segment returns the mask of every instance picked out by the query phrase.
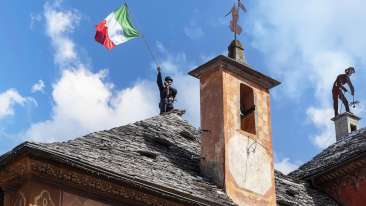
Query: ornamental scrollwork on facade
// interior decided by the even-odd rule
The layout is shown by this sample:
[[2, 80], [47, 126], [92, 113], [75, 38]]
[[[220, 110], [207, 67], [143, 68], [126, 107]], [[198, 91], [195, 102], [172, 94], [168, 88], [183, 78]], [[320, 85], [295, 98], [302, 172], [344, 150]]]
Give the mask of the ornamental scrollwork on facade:
[[55, 204], [51, 197], [50, 192], [45, 190], [43, 190], [39, 195], [34, 198], [34, 205], [41, 206], [55, 206]]
[[15, 199], [13, 206], [26, 206], [26, 200], [25, 196], [22, 192], [18, 192]]
[[75, 184], [80, 186], [84, 188], [92, 188], [101, 192], [121, 197], [130, 200], [143, 202], [148, 205], [155, 206], [180, 206], [182, 205], [168, 200], [162, 199], [152, 195], [145, 193], [110, 182], [96, 178], [90, 175], [84, 174], [66, 169], [36, 160], [32, 160], [31, 163], [31, 170], [33, 174], [41, 177], [48, 178], [54, 178], [64, 183]]

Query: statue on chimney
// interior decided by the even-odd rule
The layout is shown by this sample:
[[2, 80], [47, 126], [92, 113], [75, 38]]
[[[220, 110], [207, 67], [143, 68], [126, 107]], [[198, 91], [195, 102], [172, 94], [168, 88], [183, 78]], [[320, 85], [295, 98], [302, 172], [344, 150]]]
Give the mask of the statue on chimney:
[[[349, 91], [343, 85], [348, 84], [350, 91], [352, 96], [354, 96], [354, 88], [350, 79], [350, 76], [355, 73], [355, 69], [352, 67], [350, 67], [345, 70], [345, 74], [342, 74], [338, 75], [333, 85], [332, 92], [333, 99], [333, 103], [335, 115], [335, 117], [339, 115], [338, 106], [338, 99], [340, 99], [345, 107], [346, 111], [346, 112], [350, 112], [349, 103], [347, 99], [344, 94], [344, 93]], [[354, 100], [351, 104], [355, 104]]]
[[161, 69], [159, 65], [157, 68], [158, 75], [157, 73], [157, 84], [159, 89], [160, 95], [160, 101], [159, 106], [160, 110], [160, 114], [164, 114], [164, 113], [173, 111], [174, 109], [174, 102], [177, 94], [177, 90], [176, 89], [172, 87], [173, 81], [173, 80], [170, 76], [166, 76], [163, 83], [161, 72]]

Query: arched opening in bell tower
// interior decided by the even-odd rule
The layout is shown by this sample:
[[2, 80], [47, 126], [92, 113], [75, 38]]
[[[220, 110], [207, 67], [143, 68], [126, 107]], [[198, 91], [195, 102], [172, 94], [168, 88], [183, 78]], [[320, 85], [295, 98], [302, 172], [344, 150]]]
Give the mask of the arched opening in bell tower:
[[256, 133], [255, 112], [255, 108], [254, 93], [252, 88], [244, 84], [240, 84], [240, 107], [241, 125], [241, 129], [244, 131], [255, 135]]

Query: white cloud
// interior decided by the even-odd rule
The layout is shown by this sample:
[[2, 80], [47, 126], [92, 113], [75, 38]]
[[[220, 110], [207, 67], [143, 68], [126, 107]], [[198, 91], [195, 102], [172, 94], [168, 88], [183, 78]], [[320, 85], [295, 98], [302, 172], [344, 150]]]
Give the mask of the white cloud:
[[275, 169], [287, 175], [288, 174], [293, 171], [297, 169], [298, 168], [300, 164], [291, 162], [289, 158], [285, 158], [280, 161], [276, 161], [275, 164]]
[[165, 72], [172, 73], [178, 73], [180, 69], [181, 70], [186, 68], [181, 68], [184, 66], [188, 66], [187, 60], [187, 56], [186, 54], [182, 52], [178, 53], [173, 53], [167, 50], [164, 45], [160, 42], [156, 42], [156, 47], [157, 45], [158, 50], [164, 58], [161, 60], [160, 65], [161, 63], [161, 67]]
[[[323, 148], [334, 141], [334, 133], [330, 119], [332, 115], [332, 107], [331, 90], [333, 82], [338, 74], [343, 72], [349, 65], [356, 65], [356, 70], [365, 66], [366, 38], [365, 40], [366, 30], [363, 24], [366, 20], [366, 14], [363, 9], [366, 5], [365, 1], [360, 0], [340, 1], [327, 0], [321, 1], [316, 0], [304, 1], [280, 0], [260, 0], [248, 14], [252, 30], [253, 46], [262, 51], [268, 60], [269, 69], [284, 83], [282, 99], [288, 97], [297, 99], [301, 98], [312, 99], [314, 102], [304, 102], [311, 105], [307, 110], [308, 117], [319, 132], [311, 140], [318, 146]], [[361, 73], [360, 79], [366, 80]], [[363, 71], [358, 70], [357, 76]]]
[[[52, 95], [54, 103], [52, 115], [50, 119], [42, 122], [35, 123], [26, 131], [26, 136], [35, 141], [48, 142], [65, 140], [91, 132], [107, 129], [147, 118], [158, 114], [158, 92], [155, 81], [141, 80], [131, 87], [120, 90], [115, 90], [113, 84], [105, 81], [104, 79], [106, 75], [105, 70], [95, 74], [84, 68], [79, 68], [74, 70], [63, 70], [60, 80], [53, 85], [53, 91]], [[174, 81], [174, 85], [178, 90], [178, 94], [176, 108], [185, 109], [188, 111], [184, 117], [197, 126], [199, 123], [199, 85], [197, 80], [182, 74], [178, 73], [173, 75]]]
[[173, 75], [174, 81], [174, 85], [177, 89], [178, 90], [177, 101], [175, 105], [176, 108], [181, 109], [185, 109], [186, 111], [185, 118], [191, 123], [197, 127], [201, 126], [200, 125], [200, 93], [199, 80], [195, 79], [192, 77], [185, 74], [180, 73]]
[[334, 111], [330, 108], [325, 108], [317, 109], [319, 108], [309, 107], [307, 111], [307, 115], [309, 119], [315, 126], [320, 132], [312, 137], [313, 144], [317, 146], [318, 148], [323, 149], [325, 148], [336, 141], [335, 134], [334, 126], [330, 120], [333, 116]]
[[113, 84], [104, 81], [105, 71], [97, 73], [93, 73], [85, 68], [79, 68], [75, 70], [64, 70], [60, 79], [53, 87], [53, 92], [52, 96], [54, 101], [53, 114], [49, 120], [33, 124], [25, 134], [33, 140], [45, 142], [60, 140], [64, 140], [84, 134], [100, 130], [107, 129], [135, 121], [143, 119], [158, 113], [157, 106], [152, 103], [157, 102], [157, 98], [153, 91], [156, 88], [148, 82], [142, 81], [130, 88], [124, 89], [119, 91], [113, 90]]
[[2, 119], [8, 116], [10, 116], [14, 115], [14, 107], [17, 105], [23, 106], [29, 99], [24, 97], [19, 94], [17, 90], [13, 89], [10, 89], [0, 94], [0, 119]]
[[51, 5], [48, 3], [45, 4], [44, 9], [44, 17], [46, 21], [46, 33], [51, 39], [52, 44], [55, 50], [55, 54], [54, 56], [55, 62], [61, 66], [68, 66], [71, 64], [78, 63], [78, 56], [75, 50], [75, 43], [70, 39], [68, 35], [74, 31], [75, 27], [79, 24], [80, 18], [80, 14], [76, 11], [66, 10], [62, 10], [58, 8], [61, 3], [57, 1], [55, 4]]
[[[314, 125], [317, 128], [318, 132], [317, 134], [311, 136], [311, 140], [318, 148], [323, 149], [334, 143], [336, 141], [334, 124], [331, 120], [334, 116], [334, 112], [333, 108], [329, 107], [318, 108], [314, 107], [309, 107], [307, 110], [307, 114], [308, 118]], [[365, 108], [364, 101], [360, 101], [362, 102], [355, 108], [351, 108], [355, 114], [357, 114], [360, 116], [364, 116], [366, 111]], [[343, 105], [340, 105], [340, 111], [342, 112], [346, 111]], [[338, 103], [341, 104], [341, 102]]]
[[43, 81], [44, 80], [38, 80], [38, 82], [37, 82], [32, 86], [31, 91], [32, 93], [41, 92], [43, 93], [44, 91], [45, 85]]

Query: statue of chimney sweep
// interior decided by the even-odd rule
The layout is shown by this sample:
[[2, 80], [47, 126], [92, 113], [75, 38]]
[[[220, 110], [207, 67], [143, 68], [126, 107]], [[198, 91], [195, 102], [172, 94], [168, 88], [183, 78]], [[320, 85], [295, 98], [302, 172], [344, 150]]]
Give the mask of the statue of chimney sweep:
[[157, 69], [158, 74], [157, 75], [157, 84], [159, 89], [160, 95], [160, 101], [159, 106], [160, 110], [160, 114], [163, 114], [170, 111], [174, 110], [174, 102], [177, 94], [177, 90], [176, 89], [172, 87], [173, 81], [173, 80], [170, 76], [166, 76], [165, 79], [164, 83], [163, 84], [160, 66], [158, 66]]
[[333, 99], [333, 103], [335, 115], [335, 117], [338, 116], [338, 99], [340, 99], [345, 107], [346, 111], [349, 112], [350, 112], [349, 104], [347, 99], [343, 93], [349, 91], [343, 86], [346, 84], [348, 84], [352, 96], [354, 96], [354, 88], [350, 79], [350, 76], [355, 73], [355, 69], [352, 67], [350, 67], [345, 70], [345, 74], [342, 74], [338, 75], [333, 85], [332, 92]]

